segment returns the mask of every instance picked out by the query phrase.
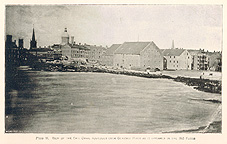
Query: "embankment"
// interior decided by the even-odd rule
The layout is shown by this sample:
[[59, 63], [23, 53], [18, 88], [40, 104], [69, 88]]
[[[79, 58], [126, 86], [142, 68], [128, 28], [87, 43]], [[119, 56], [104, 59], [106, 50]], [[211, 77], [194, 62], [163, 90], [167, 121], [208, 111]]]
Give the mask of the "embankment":
[[133, 76], [148, 78], [160, 78], [171, 79], [177, 82], [181, 82], [189, 86], [193, 86], [193, 88], [198, 90], [201, 91], [212, 93], [216, 93], [221, 94], [222, 89], [222, 85], [221, 81], [205, 79], [196, 78], [186, 77], [177, 76], [179, 77], [173, 77], [168, 75], [164, 75], [160, 72], [152, 72], [148, 73], [139, 71], [123, 70], [122, 69], [120, 70], [110, 69], [98, 67], [90, 66], [91, 67], [85, 66], [69, 66], [71, 65], [66, 66], [62, 64], [45, 64], [41, 63], [41, 64], [33, 66], [32, 68], [35, 70], [53, 71], [70, 72], [97, 72], [106, 73], [119, 74]]

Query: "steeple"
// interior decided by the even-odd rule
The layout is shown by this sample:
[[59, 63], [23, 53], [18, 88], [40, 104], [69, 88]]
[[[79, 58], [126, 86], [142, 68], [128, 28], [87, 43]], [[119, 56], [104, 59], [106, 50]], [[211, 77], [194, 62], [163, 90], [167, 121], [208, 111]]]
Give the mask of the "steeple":
[[32, 41], [35, 41], [35, 35], [34, 26], [33, 28], [33, 32], [32, 37]]
[[37, 48], [37, 41], [35, 39], [35, 35], [34, 26], [33, 24], [33, 29], [32, 40], [30, 42], [30, 49]]
[[172, 45], [171, 49], [174, 49], [174, 40], [172, 40]]

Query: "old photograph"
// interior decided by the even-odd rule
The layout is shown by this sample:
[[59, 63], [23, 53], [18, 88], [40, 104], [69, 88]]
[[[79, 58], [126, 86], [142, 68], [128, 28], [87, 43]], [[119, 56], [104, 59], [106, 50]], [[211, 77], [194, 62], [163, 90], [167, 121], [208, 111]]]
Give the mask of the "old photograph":
[[222, 62], [223, 40], [223, 6], [218, 4], [133, 4], [37, 4], [6, 4], [5, 9], [5, 35], [5, 108], [4, 113], [5, 125], [5, 133], [84, 134], [162, 134], [191, 133], [195, 134], [206, 133], [222, 133]]

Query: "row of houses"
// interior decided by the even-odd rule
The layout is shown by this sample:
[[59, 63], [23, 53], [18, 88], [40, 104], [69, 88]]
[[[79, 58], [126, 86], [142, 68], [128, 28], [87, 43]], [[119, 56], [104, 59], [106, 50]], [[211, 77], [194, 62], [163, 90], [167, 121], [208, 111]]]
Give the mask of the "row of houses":
[[[46, 47], [41, 47], [37, 48], [37, 42], [35, 38], [34, 28], [33, 31], [32, 38], [30, 44], [30, 48], [29, 53], [34, 56], [40, 59], [44, 59], [57, 60], [63, 57], [67, 59], [82, 59], [85, 61], [95, 64], [95, 63], [115, 68], [120, 68], [136, 70], [144, 70], [148, 69], [159, 70], [212, 70], [221, 71], [222, 56], [221, 52], [210, 52], [202, 50], [187, 49], [179, 48], [174, 48], [174, 43], [171, 49], [160, 49], [153, 41], [149, 42], [125, 42], [122, 44], [114, 44], [109, 48], [94, 45], [82, 44], [76, 44], [72, 35], [70, 43], [70, 37], [67, 31], [66, 27], [61, 36], [61, 43]], [[8, 36], [6, 42], [6, 47], [15, 47], [12, 45], [16, 42], [12, 42], [12, 37]], [[21, 39], [19, 45], [23, 45]]]
[[139, 70], [143, 70], [148, 68], [152, 69], [169, 70], [210, 70], [221, 71], [222, 56], [221, 52], [210, 52], [202, 50], [198, 50], [178, 48], [164, 49], [159, 49], [157, 45], [153, 42], [126, 42], [122, 44], [114, 44], [109, 48], [105, 52], [102, 57], [102, 64], [106, 66], [117, 68], [122, 68]]

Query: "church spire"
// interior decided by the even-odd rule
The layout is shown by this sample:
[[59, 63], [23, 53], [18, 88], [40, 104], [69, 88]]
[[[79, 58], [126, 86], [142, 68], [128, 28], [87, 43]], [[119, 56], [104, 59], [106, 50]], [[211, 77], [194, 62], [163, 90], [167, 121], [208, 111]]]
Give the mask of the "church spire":
[[37, 48], [37, 41], [35, 39], [35, 34], [34, 25], [33, 23], [33, 27], [32, 40], [30, 42], [30, 49]]
[[34, 25], [33, 26], [33, 32], [32, 37], [32, 41], [35, 41], [35, 36]]

